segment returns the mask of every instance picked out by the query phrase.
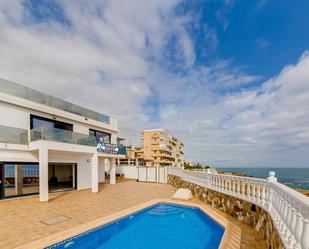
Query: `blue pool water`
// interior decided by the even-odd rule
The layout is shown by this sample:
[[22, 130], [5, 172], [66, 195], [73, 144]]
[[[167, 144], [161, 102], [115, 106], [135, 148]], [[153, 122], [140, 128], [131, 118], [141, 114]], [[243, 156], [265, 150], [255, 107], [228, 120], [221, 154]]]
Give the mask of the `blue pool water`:
[[186, 206], [164, 203], [160, 203], [135, 213], [102, 226], [47, 248], [84, 249], [166, 249], [217, 249], [219, 245], [224, 232], [223, 228], [198, 208]]

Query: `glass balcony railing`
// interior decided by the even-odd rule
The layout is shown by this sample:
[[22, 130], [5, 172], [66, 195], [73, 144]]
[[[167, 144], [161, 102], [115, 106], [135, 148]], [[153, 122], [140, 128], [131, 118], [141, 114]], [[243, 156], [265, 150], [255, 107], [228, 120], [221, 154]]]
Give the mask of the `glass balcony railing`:
[[49, 95], [43, 93], [23, 86], [17, 84], [13, 82], [8, 81], [4, 79], [0, 78], [0, 91], [7, 94], [22, 98], [38, 103], [59, 109], [65, 111], [76, 114], [80, 116], [102, 122], [110, 125], [110, 117], [88, 109], [71, 103]]
[[28, 142], [28, 134], [27, 130], [18, 128], [11, 127], [0, 125], [0, 143], [22, 144], [27, 144]]
[[52, 141], [59, 142], [74, 144], [84, 145], [91, 146], [97, 146], [96, 141], [94, 136], [91, 136], [83, 134], [72, 132], [71, 131], [54, 128], [43, 126], [32, 129], [30, 133], [31, 141], [42, 140]]

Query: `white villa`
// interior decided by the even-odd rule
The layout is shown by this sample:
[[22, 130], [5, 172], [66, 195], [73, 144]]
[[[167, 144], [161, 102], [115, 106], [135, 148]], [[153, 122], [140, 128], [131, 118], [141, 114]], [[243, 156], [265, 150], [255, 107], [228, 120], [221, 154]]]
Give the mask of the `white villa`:
[[125, 147], [117, 143], [118, 122], [115, 118], [101, 114], [85, 108], [0, 78], [0, 199], [35, 194], [39, 194], [40, 201], [49, 201], [49, 192], [73, 189], [77, 190], [91, 188], [93, 192], [98, 192], [98, 182], [105, 182], [105, 170], [110, 176], [110, 184], [116, 184], [116, 159], [125, 158], [126, 151]]

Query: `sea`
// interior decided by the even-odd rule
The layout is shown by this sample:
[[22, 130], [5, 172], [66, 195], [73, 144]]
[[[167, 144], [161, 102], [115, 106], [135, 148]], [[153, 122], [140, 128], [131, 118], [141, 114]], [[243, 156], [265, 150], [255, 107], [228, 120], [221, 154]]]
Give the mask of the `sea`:
[[274, 171], [276, 174], [277, 180], [282, 183], [290, 187], [302, 189], [309, 190], [309, 168], [217, 168], [219, 169], [228, 172], [233, 172], [242, 173], [248, 176], [260, 178], [264, 178], [265, 179], [270, 171]]

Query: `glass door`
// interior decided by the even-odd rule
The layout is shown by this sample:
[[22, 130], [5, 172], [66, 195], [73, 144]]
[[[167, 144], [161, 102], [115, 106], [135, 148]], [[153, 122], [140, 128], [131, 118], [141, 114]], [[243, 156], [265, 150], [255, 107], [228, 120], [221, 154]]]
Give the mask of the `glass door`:
[[0, 163], [0, 199], [3, 198], [3, 180], [4, 182], [3, 177], [3, 164]]
[[23, 163], [17, 162], [19, 163], [8, 162], [10, 163], [0, 163], [0, 177], [1, 181], [0, 186], [0, 198], [7, 198], [26, 195], [37, 194], [39, 191], [39, 165], [36, 163]]

